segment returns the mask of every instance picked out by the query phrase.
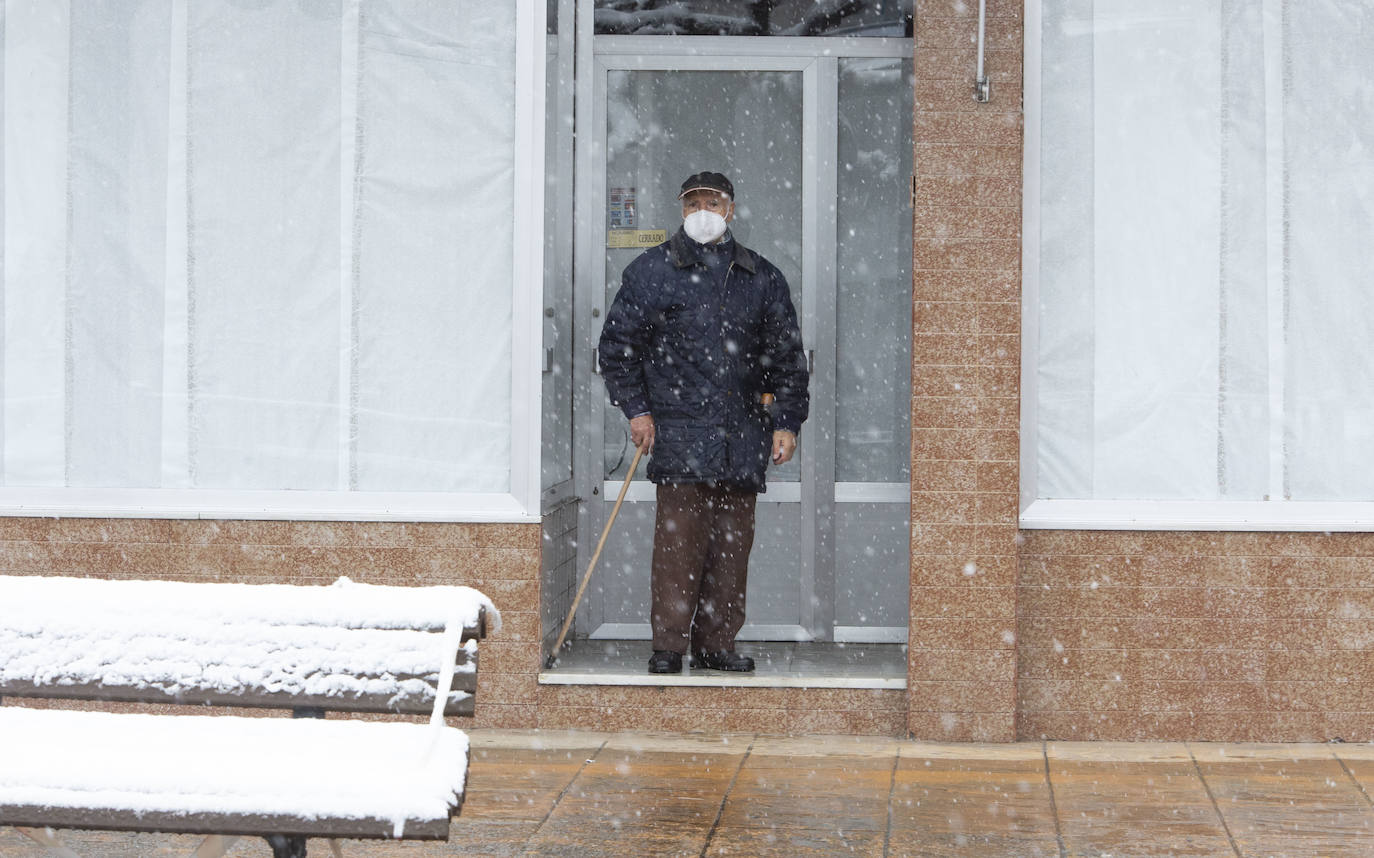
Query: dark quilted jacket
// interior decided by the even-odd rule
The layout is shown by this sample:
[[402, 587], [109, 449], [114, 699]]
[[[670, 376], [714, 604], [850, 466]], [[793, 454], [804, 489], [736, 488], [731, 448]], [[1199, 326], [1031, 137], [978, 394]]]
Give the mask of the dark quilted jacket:
[[[771, 263], [734, 241], [733, 258], [722, 277], [713, 277], [694, 243], [680, 229], [670, 240], [643, 253], [625, 269], [620, 290], [608, 312], [599, 344], [600, 367], [611, 399], [630, 418], [646, 412], [654, 417], [657, 435], [647, 474], [656, 483], [721, 481], [763, 492], [774, 428], [798, 432], [809, 411], [808, 374], [796, 314], [784, 276]], [[775, 406], [764, 408], [759, 396], [768, 391], [776, 396]]]

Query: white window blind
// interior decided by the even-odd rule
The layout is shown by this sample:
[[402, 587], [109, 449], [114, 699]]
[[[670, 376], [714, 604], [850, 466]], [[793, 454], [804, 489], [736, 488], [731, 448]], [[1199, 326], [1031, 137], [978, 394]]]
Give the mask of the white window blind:
[[1374, 423], [1373, 350], [1374, 306], [1365, 248], [1374, 232], [1374, 116], [1367, 82], [1374, 74], [1374, 7], [1333, 1], [1293, 4], [1279, 0], [1042, 0], [1029, 8], [1027, 35], [1026, 337], [1023, 364], [1023, 525], [1374, 528]]
[[3, 5], [3, 310], [0, 508], [11, 513], [51, 506], [247, 515], [319, 512], [360, 517], [508, 517], [538, 508], [525, 476], [537, 457], [537, 389], [537, 370], [526, 373], [523, 294], [538, 295], [538, 264], [519, 272], [517, 234], [527, 254], [540, 246], [539, 217], [520, 193], [542, 161], [542, 132], [521, 115], [542, 117], [542, 92], [518, 57], [542, 70], [542, 26], [532, 2], [349, 0], [333, 3], [142, 0], [107, 2], [8, 0]]

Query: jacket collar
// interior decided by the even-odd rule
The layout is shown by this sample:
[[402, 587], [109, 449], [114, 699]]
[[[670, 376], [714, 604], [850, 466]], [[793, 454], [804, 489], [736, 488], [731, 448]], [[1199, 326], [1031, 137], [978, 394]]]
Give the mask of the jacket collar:
[[[669, 251], [672, 262], [678, 269], [691, 267], [700, 261], [695, 242], [688, 238], [681, 227], [669, 241]], [[738, 265], [752, 275], [757, 273], [757, 265], [755, 253], [744, 246], [735, 238], [733, 264]]]

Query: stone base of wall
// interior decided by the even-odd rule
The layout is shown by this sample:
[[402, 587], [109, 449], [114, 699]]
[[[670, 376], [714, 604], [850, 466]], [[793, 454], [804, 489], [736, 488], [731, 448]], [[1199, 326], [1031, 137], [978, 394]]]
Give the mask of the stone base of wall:
[[407, 586], [444, 584], [473, 586], [490, 596], [502, 612], [503, 628], [481, 646], [477, 716], [468, 722], [477, 726], [536, 727], [536, 678], [540, 662], [539, 578], [541, 551], [540, 526], [424, 523], [241, 521], [0, 517], [0, 573], [256, 583], [328, 584], [342, 575], [359, 582]]
[[[979, 577], [1003, 575], [998, 564], [969, 575], [954, 551], [913, 555], [913, 578], [952, 579], [920, 589], [919, 615], [913, 608], [912, 637], [928, 645], [910, 651], [909, 688], [901, 690], [539, 686], [541, 527], [531, 525], [266, 522], [0, 518], [0, 573], [215, 581], [327, 583], [342, 575], [365, 582], [400, 585], [463, 584], [483, 589], [501, 606], [504, 628], [482, 645], [478, 714], [465, 722], [476, 727], [887, 735], [951, 741], [1059, 740], [1374, 741], [1374, 534], [1304, 534], [993, 531], [981, 538], [1009, 540], [1016, 554], [1013, 587], [984, 585]], [[957, 530], [918, 531], [919, 539], [954, 538]]]
[[1260, 741], [1374, 741], [1374, 534], [1062, 532], [1026, 531], [1018, 568], [1018, 736], [1025, 739]]

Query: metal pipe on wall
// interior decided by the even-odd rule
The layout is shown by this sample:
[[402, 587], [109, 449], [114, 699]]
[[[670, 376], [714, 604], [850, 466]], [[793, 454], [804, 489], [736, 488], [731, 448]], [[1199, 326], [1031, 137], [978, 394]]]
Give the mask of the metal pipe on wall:
[[990, 81], [985, 71], [985, 62], [984, 51], [986, 20], [986, 0], [979, 0], [979, 10], [977, 44], [977, 67], [974, 91], [974, 99], [982, 104], [990, 101]]

